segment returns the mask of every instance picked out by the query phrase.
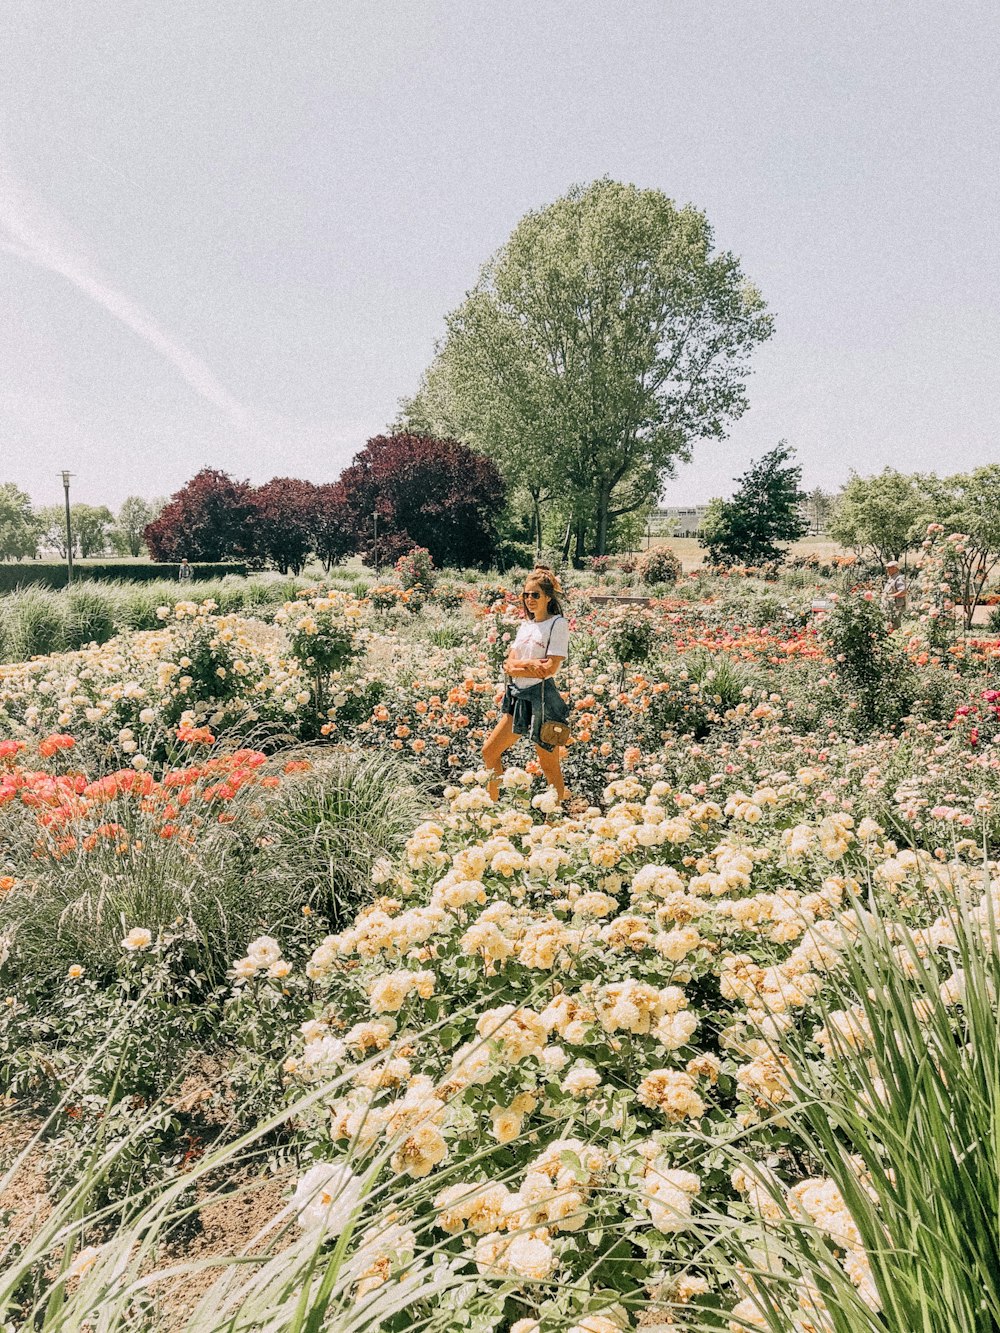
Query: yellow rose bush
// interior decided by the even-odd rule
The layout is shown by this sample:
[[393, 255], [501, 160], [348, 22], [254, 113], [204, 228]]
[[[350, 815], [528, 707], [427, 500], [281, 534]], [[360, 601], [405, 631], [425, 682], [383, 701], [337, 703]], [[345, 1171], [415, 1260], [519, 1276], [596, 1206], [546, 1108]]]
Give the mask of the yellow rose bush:
[[[314, 994], [312, 1018], [291, 1044], [285, 1066], [290, 1094], [313, 1084], [317, 1067], [341, 1076], [341, 1087], [308, 1127], [329, 1153], [380, 1162], [387, 1178], [424, 1182], [409, 1220], [460, 1263], [516, 1286], [525, 1310], [544, 1321], [575, 1318], [595, 1290], [611, 1286], [626, 1306], [665, 1302], [675, 1323], [684, 1325], [682, 1290], [701, 1308], [731, 1303], [730, 1290], [700, 1259], [709, 1216], [756, 1218], [770, 1200], [752, 1171], [733, 1174], [727, 1154], [735, 1133], [761, 1170], [786, 1141], [796, 1082], [780, 1038], [792, 1028], [807, 1028], [818, 1059], [845, 1043], [864, 1048], [864, 1020], [846, 1012], [818, 1020], [828, 979], [865, 927], [869, 894], [893, 914], [899, 936], [930, 952], [948, 947], [948, 931], [929, 911], [936, 894], [974, 885], [983, 869], [976, 857], [905, 853], [879, 826], [816, 807], [810, 782], [793, 778], [716, 803], [661, 781], [648, 787], [629, 777], [608, 786], [603, 810], [552, 822], [530, 803], [521, 772], [509, 772], [506, 799], [496, 806], [472, 774], [447, 792], [447, 812], [415, 829], [399, 866], [379, 870], [378, 896], [345, 931], [325, 937], [304, 964]], [[801, 1180], [789, 1160], [778, 1177], [781, 1195], [830, 1232], [845, 1206], [831, 1183]], [[846, 1249], [846, 1274], [866, 1300], [872, 1295], [868, 1263], [856, 1237]]]

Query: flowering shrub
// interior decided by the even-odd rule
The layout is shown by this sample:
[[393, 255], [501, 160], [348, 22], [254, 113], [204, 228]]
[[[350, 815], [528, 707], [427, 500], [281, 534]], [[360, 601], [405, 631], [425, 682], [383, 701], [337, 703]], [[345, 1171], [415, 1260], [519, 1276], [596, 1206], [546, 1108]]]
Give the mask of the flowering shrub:
[[586, 563], [588, 569], [599, 576], [607, 573], [612, 567], [614, 562], [611, 556], [607, 555], [597, 555], [588, 557]]
[[357, 628], [362, 609], [354, 600], [343, 595], [332, 594], [304, 600], [301, 608], [289, 604], [276, 614], [276, 620], [289, 626], [289, 644], [292, 654], [304, 666], [321, 677], [340, 670], [360, 651]]
[[639, 561], [638, 570], [643, 582], [648, 585], [676, 583], [682, 577], [682, 568], [679, 559], [668, 546], [652, 547]]
[[884, 613], [874, 593], [866, 591], [840, 597], [831, 611], [824, 616], [821, 631], [824, 644], [834, 663], [834, 673], [842, 691], [842, 699], [851, 729], [866, 735], [874, 728], [896, 726], [909, 709], [915, 696], [909, 663], [888, 634]]
[[325, 711], [330, 678], [343, 670], [351, 659], [359, 654], [360, 644], [357, 623], [361, 615], [361, 606], [353, 599], [340, 593], [303, 599], [304, 605], [288, 604], [275, 616], [276, 622], [286, 624], [289, 630], [289, 646], [292, 655], [312, 678], [317, 711], [321, 716]]
[[[946, 864], [898, 847], [872, 819], [856, 819], [838, 802], [817, 809], [808, 766], [776, 785], [732, 792], [728, 798], [625, 778], [606, 789], [604, 812], [549, 824], [545, 795], [528, 800], [529, 778], [516, 769], [504, 775], [509, 801], [497, 807], [470, 776], [449, 791], [447, 812], [415, 829], [402, 864], [378, 870], [382, 896], [345, 930], [325, 938], [304, 965], [315, 994], [313, 1015], [292, 1043], [283, 1067], [291, 1089], [342, 1072], [344, 1089], [309, 1133], [327, 1135], [329, 1161], [373, 1161], [388, 1180], [444, 1177], [443, 1188], [415, 1193], [407, 1222], [460, 1263], [512, 1282], [527, 1313], [566, 1326], [589, 1306], [596, 1282], [626, 1303], [657, 1292], [683, 1327], [685, 1302], [725, 1298], [718, 1279], [702, 1266], [699, 1219], [726, 1209], [751, 1219], [763, 1205], [756, 1177], [768, 1173], [793, 1194], [811, 1188], [775, 1150], [782, 1140], [780, 1113], [794, 1102], [791, 1082], [769, 1039], [817, 1013], [827, 974], [858, 929], [860, 884], [874, 882], [887, 908], [916, 929], [933, 928], [930, 899], [915, 887], [978, 883], [973, 838]], [[752, 1170], [721, 1172], [733, 1124], [742, 1125]], [[865, 1283], [868, 1257], [861, 1251], [847, 1255], [847, 1277]]]
[[435, 599], [438, 604], [443, 610], [450, 611], [458, 610], [465, 600], [465, 594], [460, 585], [450, 582], [443, 582], [436, 585], [434, 593]]
[[956, 635], [956, 599], [962, 586], [961, 559], [966, 538], [960, 533], [946, 535], [944, 527], [938, 523], [928, 524], [927, 534], [922, 543], [915, 597], [920, 623], [929, 645], [936, 651], [946, 651]]
[[621, 670], [620, 685], [623, 681], [627, 666], [641, 666], [650, 660], [656, 649], [658, 637], [651, 618], [637, 613], [624, 613], [613, 622], [608, 635], [608, 645], [611, 653]]
[[396, 561], [395, 569], [404, 589], [420, 588], [426, 593], [432, 589], [434, 581], [434, 565], [429, 551], [424, 547], [417, 546]]

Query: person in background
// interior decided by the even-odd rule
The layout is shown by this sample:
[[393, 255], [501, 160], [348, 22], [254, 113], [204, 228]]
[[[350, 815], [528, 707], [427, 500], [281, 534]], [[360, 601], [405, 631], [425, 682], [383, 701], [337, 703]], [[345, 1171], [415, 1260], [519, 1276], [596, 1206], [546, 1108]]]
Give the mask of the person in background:
[[178, 571], [178, 580], [181, 582], [188, 582], [192, 580], [193, 572], [186, 558], [181, 560]]
[[499, 794], [499, 778], [504, 770], [502, 755], [522, 736], [529, 735], [534, 742], [539, 765], [548, 784], [553, 787], [560, 803], [568, 797], [561, 769], [559, 749], [541, 742], [540, 731], [544, 716], [563, 723], [568, 720], [569, 711], [553, 680], [568, 652], [569, 627], [558, 600], [561, 587], [553, 570], [546, 566], [537, 566], [526, 578], [522, 595], [523, 621], [504, 663], [506, 683], [501, 717], [483, 746], [483, 759], [492, 776], [487, 787], [495, 801]]
[[902, 573], [897, 562], [889, 561], [886, 566], [886, 582], [883, 592], [883, 600], [889, 629], [894, 632], [900, 628], [906, 605], [907, 590], [905, 577]]

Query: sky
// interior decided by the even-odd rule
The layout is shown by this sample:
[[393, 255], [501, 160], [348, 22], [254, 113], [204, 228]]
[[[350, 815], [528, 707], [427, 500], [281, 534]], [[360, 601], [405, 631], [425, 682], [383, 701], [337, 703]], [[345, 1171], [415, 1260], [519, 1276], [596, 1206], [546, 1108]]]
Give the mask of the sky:
[[755, 354], [748, 409], [724, 441], [703, 441], [663, 494], [670, 505], [731, 493], [733, 477], [781, 438], [796, 447], [806, 487], [837, 488], [853, 470], [959, 470], [999, 459], [1000, 330], [1000, 25], [993, 0], [910, 0], [904, 5], [854, 0], [366, 0], [169, 0], [0, 0], [0, 481], [15, 481], [40, 505], [61, 501], [60, 469], [73, 472], [73, 499], [117, 506], [126, 495], [167, 496], [205, 465], [260, 483], [277, 474], [332, 481], [369, 437], [384, 430], [430, 360], [445, 320], [523, 214], [605, 174], [705, 210], [720, 249], [735, 251], [776, 317], [776, 334]]

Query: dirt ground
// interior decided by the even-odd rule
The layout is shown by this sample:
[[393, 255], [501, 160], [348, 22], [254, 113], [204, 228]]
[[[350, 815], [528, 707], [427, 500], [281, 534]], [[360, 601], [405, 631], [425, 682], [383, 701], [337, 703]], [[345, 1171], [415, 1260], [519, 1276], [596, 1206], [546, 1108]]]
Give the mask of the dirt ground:
[[[223, 1182], [204, 1179], [198, 1186], [198, 1195], [205, 1200], [198, 1213], [199, 1228], [179, 1242], [163, 1246], [156, 1260], [157, 1269], [183, 1264], [204, 1264], [208, 1260], [247, 1253], [250, 1243], [281, 1210], [295, 1181], [292, 1167], [275, 1174], [266, 1174], [253, 1165], [237, 1170]], [[0, 1219], [3, 1223], [0, 1251], [8, 1244], [22, 1243], [33, 1235], [51, 1213], [53, 1202], [47, 1183], [48, 1154], [54, 1149], [43, 1142], [31, 1144], [43, 1123], [36, 1118], [7, 1111], [0, 1118]], [[160, 1328], [166, 1333], [183, 1329], [195, 1306], [222, 1271], [219, 1266], [209, 1265], [185, 1275], [172, 1278], [167, 1286], [151, 1288], [157, 1299]], [[25, 1156], [15, 1173], [11, 1169], [26, 1148]]]
[[46, 1185], [46, 1156], [44, 1146], [32, 1145], [16, 1173], [12, 1173], [12, 1167], [24, 1150], [28, 1149], [41, 1124], [37, 1118], [5, 1114], [0, 1121], [0, 1219], [4, 1219], [3, 1244], [21, 1242], [32, 1234], [51, 1212], [51, 1204]]

